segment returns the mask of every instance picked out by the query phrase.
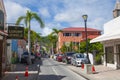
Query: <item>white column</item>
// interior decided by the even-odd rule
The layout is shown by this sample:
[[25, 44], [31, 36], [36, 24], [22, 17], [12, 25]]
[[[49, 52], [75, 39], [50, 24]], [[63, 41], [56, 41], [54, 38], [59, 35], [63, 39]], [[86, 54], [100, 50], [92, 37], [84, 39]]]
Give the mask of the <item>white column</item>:
[[[103, 48], [104, 52], [104, 58], [103, 56], [104, 62], [103, 61], [104, 66], [107, 66], [106, 57], [105, 46], [103, 46], [104, 50]], [[103, 43], [103, 45], [104, 45], [104, 44]]]
[[114, 45], [114, 61], [115, 69], [117, 69], [118, 62], [117, 49], [116, 45]]

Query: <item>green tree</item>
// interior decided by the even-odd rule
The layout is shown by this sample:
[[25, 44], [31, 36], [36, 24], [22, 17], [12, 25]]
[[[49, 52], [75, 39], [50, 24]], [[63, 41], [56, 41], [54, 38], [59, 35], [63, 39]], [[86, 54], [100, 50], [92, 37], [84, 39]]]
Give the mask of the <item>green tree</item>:
[[65, 45], [63, 45], [60, 50], [61, 50], [62, 53], [64, 53], [68, 51], [68, 47]]
[[48, 34], [48, 39], [49, 39], [52, 50], [52, 55], [54, 51], [54, 49], [56, 46], [57, 37], [54, 35], [50, 34], [49, 36]]
[[27, 16], [21, 16], [17, 19], [16, 24], [17, 25], [21, 23], [23, 19], [26, 26], [28, 29], [28, 48], [29, 58], [29, 62], [27, 63], [31, 64], [31, 60], [30, 57], [31, 53], [30, 55], [31, 51], [30, 49], [32, 48], [30, 48], [31, 42], [30, 37], [31, 25], [31, 21], [34, 19], [39, 23], [41, 28], [45, 27], [44, 26], [44, 24], [41, 18], [35, 13], [27, 10], [26, 15]]
[[55, 45], [56, 48], [57, 46], [58, 50], [59, 52], [59, 47], [58, 40], [58, 36], [59, 32], [62, 32], [62, 30], [59, 30], [55, 28], [51, 29], [54, 31], [51, 33], [52, 35], [57, 37]]
[[50, 34], [56, 35], [58, 37], [59, 32], [62, 32], [62, 30], [59, 30], [55, 28], [51, 29], [54, 31]]
[[[95, 57], [95, 60], [98, 62], [100, 62], [101, 58], [101, 55], [103, 55], [103, 45], [100, 43], [99, 42], [95, 43], [90, 43], [90, 40], [88, 40], [88, 52], [94, 53], [93, 52], [94, 50], [98, 52]], [[80, 52], [82, 53], [86, 52], [86, 42], [84, 41], [85, 42], [81, 42], [80, 45]]]

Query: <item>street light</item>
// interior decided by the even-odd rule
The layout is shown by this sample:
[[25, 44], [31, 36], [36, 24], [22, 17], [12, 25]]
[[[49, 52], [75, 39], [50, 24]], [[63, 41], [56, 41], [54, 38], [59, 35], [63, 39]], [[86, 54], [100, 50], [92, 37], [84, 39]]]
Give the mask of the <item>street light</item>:
[[82, 15], [83, 18], [85, 23], [85, 31], [86, 37], [85, 35], [86, 41], [86, 52], [88, 61], [88, 65], [90, 62], [88, 52], [88, 47], [87, 34], [87, 21], [88, 15], [84, 14], [86, 15]]

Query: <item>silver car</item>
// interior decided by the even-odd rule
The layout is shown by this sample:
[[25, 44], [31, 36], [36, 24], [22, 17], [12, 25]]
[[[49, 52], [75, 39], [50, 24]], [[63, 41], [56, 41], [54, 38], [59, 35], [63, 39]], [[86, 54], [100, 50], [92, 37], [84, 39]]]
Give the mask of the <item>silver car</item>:
[[81, 66], [81, 64], [86, 62], [87, 59], [86, 58], [84, 55], [85, 54], [80, 53], [76, 53], [75, 55], [74, 53], [71, 59], [71, 64], [75, 66]]

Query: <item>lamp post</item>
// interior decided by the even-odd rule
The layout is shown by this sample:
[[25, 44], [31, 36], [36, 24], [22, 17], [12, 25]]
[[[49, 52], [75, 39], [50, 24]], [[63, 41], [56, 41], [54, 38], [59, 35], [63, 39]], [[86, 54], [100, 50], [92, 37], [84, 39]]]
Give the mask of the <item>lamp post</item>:
[[86, 55], [87, 53], [88, 64], [90, 64], [90, 62], [88, 52], [88, 47], [87, 34], [87, 21], [88, 15], [84, 14], [86, 15], [82, 15], [83, 19], [84, 19], [85, 27], [85, 32], [86, 44]]

